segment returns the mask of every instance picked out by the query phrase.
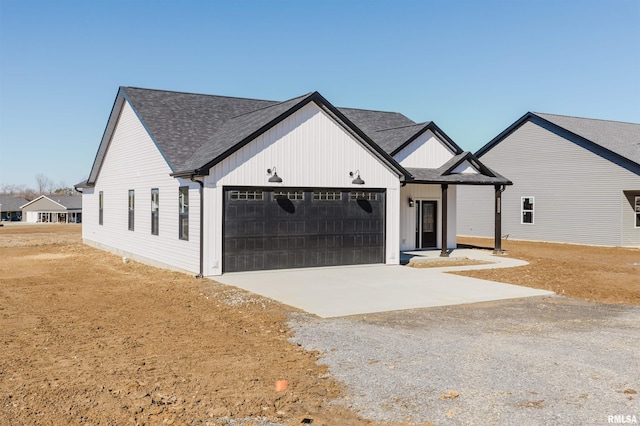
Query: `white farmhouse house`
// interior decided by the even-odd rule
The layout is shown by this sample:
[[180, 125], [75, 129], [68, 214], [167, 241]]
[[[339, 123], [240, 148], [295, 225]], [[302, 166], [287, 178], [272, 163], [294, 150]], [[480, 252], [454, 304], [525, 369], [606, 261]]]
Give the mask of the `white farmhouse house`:
[[456, 245], [456, 189], [458, 185], [491, 185], [498, 195], [509, 181], [481, 164], [472, 154], [463, 151], [432, 122], [417, 124], [401, 114], [335, 107], [316, 92], [282, 102], [120, 87], [88, 180], [75, 186], [83, 192], [83, 240], [88, 244], [149, 263], [209, 276], [225, 272], [374, 263], [398, 264], [401, 251], [424, 248], [441, 249], [443, 256]]
[[[640, 124], [629, 123], [529, 112], [515, 122], [478, 151], [476, 155], [483, 163], [504, 173], [514, 182], [502, 199], [502, 233], [512, 239], [531, 240], [595, 245], [640, 247]], [[491, 193], [482, 188], [460, 188], [458, 195], [458, 235], [490, 237], [494, 229], [492, 213], [484, 210], [491, 207], [486, 198]]]

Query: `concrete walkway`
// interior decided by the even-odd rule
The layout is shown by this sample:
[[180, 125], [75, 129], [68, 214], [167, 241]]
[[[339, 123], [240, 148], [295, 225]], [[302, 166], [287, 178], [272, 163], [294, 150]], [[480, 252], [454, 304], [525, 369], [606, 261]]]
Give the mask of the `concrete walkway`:
[[[417, 268], [395, 265], [365, 265], [232, 273], [214, 278], [220, 283], [235, 286], [317, 315], [324, 318], [369, 313], [470, 303], [536, 296], [551, 295], [555, 293], [547, 291], [444, 273], [448, 271], [509, 267], [525, 265], [524, 261], [493, 255], [489, 251], [466, 249], [452, 251], [451, 258], [462, 257], [494, 262], [486, 265], [428, 268]], [[439, 251], [417, 251], [404, 254], [422, 257], [426, 260], [438, 257]]]

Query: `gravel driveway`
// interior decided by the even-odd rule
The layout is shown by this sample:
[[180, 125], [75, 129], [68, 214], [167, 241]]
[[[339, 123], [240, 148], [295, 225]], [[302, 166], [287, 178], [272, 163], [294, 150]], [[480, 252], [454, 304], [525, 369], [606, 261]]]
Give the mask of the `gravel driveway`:
[[339, 401], [358, 410], [363, 417], [382, 422], [403, 421], [410, 423], [460, 424], [539, 425], [545, 424], [594, 425], [610, 424], [610, 420], [640, 419], [640, 350], [640, 308], [589, 303], [554, 296], [477, 304], [401, 311], [327, 319], [321, 319], [305, 314], [292, 314], [289, 323], [296, 335], [291, 339], [309, 350], [319, 350], [323, 355], [320, 361], [329, 365], [332, 375], [346, 385], [349, 394]]

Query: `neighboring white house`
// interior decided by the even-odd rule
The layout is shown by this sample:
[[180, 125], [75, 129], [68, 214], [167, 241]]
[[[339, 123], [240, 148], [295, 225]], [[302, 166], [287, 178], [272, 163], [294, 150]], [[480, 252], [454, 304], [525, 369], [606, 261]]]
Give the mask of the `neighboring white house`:
[[[503, 233], [514, 239], [612, 246], [640, 246], [640, 124], [608, 121], [529, 112], [477, 152], [476, 156], [489, 167], [498, 169], [512, 180], [513, 186], [506, 191], [502, 201]], [[491, 194], [482, 188], [460, 188], [458, 195], [458, 235], [491, 237], [493, 230], [493, 216], [484, 209], [491, 207], [485, 198]]]
[[42, 195], [27, 203], [21, 206], [22, 214], [22, 220], [31, 223], [81, 223], [82, 219], [82, 200], [81, 196], [59, 195], [50, 194], [52, 195]]
[[282, 102], [120, 87], [88, 180], [75, 186], [83, 192], [83, 240], [91, 245], [150, 263], [210, 276], [235, 271], [373, 263], [398, 264], [401, 250], [439, 247], [444, 255], [456, 245], [456, 186], [461, 185], [489, 185], [499, 189], [511, 182], [482, 165], [472, 154], [463, 151], [432, 122], [417, 124], [401, 114], [334, 107], [317, 92]]

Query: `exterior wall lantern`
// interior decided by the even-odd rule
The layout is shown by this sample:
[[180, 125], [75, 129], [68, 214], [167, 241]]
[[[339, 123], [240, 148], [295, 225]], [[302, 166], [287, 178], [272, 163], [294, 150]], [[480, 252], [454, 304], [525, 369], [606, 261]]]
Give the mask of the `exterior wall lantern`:
[[354, 175], [358, 175], [357, 176], [356, 178], [352, 180], [352, 184], [361, 185], [365, 184], [365, 182], [360, 176], [360, 171], [358, 170], [355, 171], [357, 172], [350, 172], [348, 176], [353, 177]]
[[409, 207], [414, 207], [414, 200], [411, 198], [409, 198], [408, 201]]
[[268, 180], [268, 182], [273, 183], [281, 183], [283, 182], [282, 178], [278, 176], [276, 170], [275, 166], [267, 170], [267, 174], [272, 175]]

